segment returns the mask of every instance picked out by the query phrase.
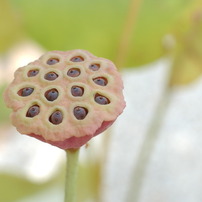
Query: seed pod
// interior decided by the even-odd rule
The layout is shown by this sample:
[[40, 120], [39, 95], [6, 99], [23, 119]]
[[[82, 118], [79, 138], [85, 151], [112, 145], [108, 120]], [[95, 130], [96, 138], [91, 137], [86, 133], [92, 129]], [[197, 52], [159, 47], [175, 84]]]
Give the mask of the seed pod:
[[108, 82], [106, 78], [102, 77], [96, 77], [98, 78], [94, 78], [93, 81], [98, 85], [102, 86], [106, 86]]
[[77, 118], [75, 119], [82, 120], [87, 116], [88, 112], [88, 110], [87, 109], [83, 107], [78, 106], [74, 108], [74, 112], [73, 112], [75, 117]]
[[71, 57], [70, 61], [75, 62], [80, 62], [84, 61], [84, 58], [80, 56], [76, 56], [72, 58]]
[[18, 91], [18, 95], [25, 97], [31, 95], [33, 93], [34, 89], [35, 88], [27, 87], [25, 88], [24, 88]]
[[49, 119], [49, 120], [52, 124], [57, 125], [61, 123], [63, 119], [63, 115], [62, 114], [60, 111], [54, 111], [56, 112], [52, 113]]
[[89, 69], [93, 70], [91, 71], [96, 71], [100, 69], [100, 64], [91, 64], [89, 67]]
[[82, 96], [84, 92], [84, 89], [82, 87], [76, 86], [72, 86], [71, 90], [71, 94], [76, 97]]
[[57, 89], [52, 89], [48, 90], [45, 94], [46, 99], [49, 101], [53, 101], [57, 99], [59, 94], [58, 93]]
[[59, 59], [55, 58], [50, 58], [47, 62], [48, 65], [53, 65], [59, 62]]
[[97, 94], [96, 93], [94, 100], [95, 98], [95, 102], [99, 103], [97, 104], [106, 105], [110, 103], [110, 102], [108, 98], [104, 96]]
[[40, 110], [39, 106], [37, 105], [33, 105], [35, 106], [31, 106], [28, 110], [26, 116], [27, 117], [33, 117], [39, 114]]
[[77, 68], [72, 68], [68, 70], [67, 75], [71, 77], [78, 77], [80, 74], [80, 70]]
[[12, 122], [19, 132], [36, 138], [40, 140], [63, 149], [76, 149], [87, 143], [91, 138], [99, 134], [108, 128], [117, 118], [122, 112], [125, 106], [122, 90], [123, 90], [123, 84], [120, 75], [112, 62], [106, 59], [95, 56], [84, 50], [74, 50], [70, 51], [52, 51], [45, 54], [33, 62], [23, 67], [16, 70], [14, 81], [10, 84], [4, 94], [4, 99], [7, 106], [13, 109], [12, 116]]
[[35, 70], [30, 70], [27, 74], [28, 77], [32, 77], [36, 76], [39, 72], [39, 70], [37, 69], [33, 69]]
[[50, 72], [46, 74], [45, 74], [44, 78], [47, 80], [52, 81], [56, 79], [57, 79], [58, 75], [54, 72]]

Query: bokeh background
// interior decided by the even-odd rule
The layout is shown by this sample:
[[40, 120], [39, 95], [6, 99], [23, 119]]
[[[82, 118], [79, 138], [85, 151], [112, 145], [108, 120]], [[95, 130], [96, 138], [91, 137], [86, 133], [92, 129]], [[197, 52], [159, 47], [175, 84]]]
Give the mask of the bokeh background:
[[182, 202], [201, 202], [202, 198], [201, 188], [202, 184], [202, 150], [201, 146], [202, 140], [202, 76], [202, 4], [200, 0], [76, 0], [0, 0], [0, 202], [58, 202], [63, 201], [63, 196], [65, 172], [65, 152], [59, 149], [29, 137], [18, 134], [15, 128], [11, 126], [9, 118], [10, 110], [6, 108], [2, 95], [5, 88], [13, 78], [13, 74], [16, 69], [36, 59], [46, 51], [55, 50], [85, 49], [100, 57], [105, 57], [113, 61], [122, 73], [125, 86], [124, 92], [127, 106], [124, 112], [113, 126], [103, 134], [90, 141], [88, 146], [82, 148], [80, 155], [77, 202], [84, 202]]

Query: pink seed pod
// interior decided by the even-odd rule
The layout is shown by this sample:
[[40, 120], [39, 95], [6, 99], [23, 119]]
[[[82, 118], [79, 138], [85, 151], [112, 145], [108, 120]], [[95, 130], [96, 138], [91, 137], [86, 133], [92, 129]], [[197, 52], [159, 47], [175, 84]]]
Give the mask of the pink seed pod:
[[13, 124], [21, 134], [26, 134], [63, 149], [67, 149], [78, 148], [87, 143], [93, 137], [107, 129], [117, 118], [122, 112], [125, 107], [125, 103], [122, 91], [123, 85], [120, 75], [112, 62], [106, 59], [97, 57], [87, 51], [78, 49], [70, 51], [52, 51], [45, 54], [37, 60], [27, 65], [16, 70], [13, 82], [9, 85], [4, 94], [4, 100], [8, 107], [13, 109], [11, 117]]

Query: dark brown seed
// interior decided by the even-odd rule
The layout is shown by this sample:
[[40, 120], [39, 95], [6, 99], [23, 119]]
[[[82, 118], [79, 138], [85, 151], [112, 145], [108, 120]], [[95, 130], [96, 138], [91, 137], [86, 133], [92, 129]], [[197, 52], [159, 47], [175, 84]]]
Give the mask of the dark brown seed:
[[76, 56], [72, 58], [71, 57], [70, 61], [75, 62], [80, 62], [84, 61], [84, 58], [80, 56]]
[[96, 77], [98, 78], [94, 78], [93, 81], [98, 85], [102, 86], [106, 86], [108, 82], [106, 78], [102, 77]]
[[89, 66], [90, 67], [88, 68], [92, 70], [95, 71], [99, 70], [100, 66], [100, 64], [92, 64]]
[[62, 111], [61, 113], [58, 109], [57, 111], [53, 112], [50, 117], [49, 120], [49, 121], [55, 125], [57, 125], [61, 123], [63, 119]]
[[58, 76], [55, 72], [50, 72], [46, 74], [45, 74], [44, 78], [47, 80], [51, 81], [55, 80]]
[[49, 65], [53, 65], [59, 62], [59, 59], [55, 58], [50, 58], [49, 60], [48, 58], [47, 64]]
[[27, 87], [25, 88], [24, 88], [18, 91], [18, 95], [25, 97], [25, 96], [29, 96], [31, 94], [33, 94], [31, 93], [35, 90], [33, 89], [35, 88]]
[[94, 99], [97, 103], [102, 105], [106, 105], [110, 103], [109, 99], [104, 96], [100, 95], [101, 94], [96, 94]]
[[26, 117], [33, 117], [39, 114], [40, 110], [40, 109], [38, 105], [33, 105], [33, 106], [29, 108], [27, 112]]
[[52, 89], [48, 90], [45, 94], [45, 96], [48, 101], [53, 101], [57, 99], [58, 97], [58, 93], [57, 89]]
[[82, 87], [76, 86], [72, 86], [71, 90], [71, 94], [76, 97], [78, 96], [82, 96], [84, 92], [84, 89]]
[[27, 73], [28, 77], [32, 77], [36, 76], [39, 72], [39, 70], [35, 69], [33, 70], [31, 70]]
[[72, 68], [68, 70], [67, 75], [71, 77], [78, 77], [80, 74], [80, 69], [76, 68]]
[[88, 112], [88, 110], [87, 109], [83, 107], [78, 106], [76, 107], [75, 107], [73, 112], [75, 117], [77, 118], [75, 119], [82, 120], [87, 116]]

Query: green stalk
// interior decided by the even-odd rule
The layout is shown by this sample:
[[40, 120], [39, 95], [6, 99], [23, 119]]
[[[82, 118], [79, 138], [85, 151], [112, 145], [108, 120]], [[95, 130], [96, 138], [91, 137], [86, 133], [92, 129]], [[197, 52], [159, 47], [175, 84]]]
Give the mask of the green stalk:
[[65, 197], [64, 202], [75, 202], [76, 200], [76, 187], [78, 168], [79, 150], [80, 149], [72, 149], [70, 150], [66, 150], [67, 162], [66, 180], [65, 189]]
[[155, 148], [159, 135], [160, 130], [165, 116], [170, 103], [170, 101], [172, 98], [173, 86], [171, 86], [171, 79], [173, 75], [173, 65], [172, 65], [169, 71], [166, 79], [167, 83], [166, 83], [164, 88], [163, 93], [154, 113], [154, 116], [151, 122], [140, 150], [137, 160], [133, 169], [133, 172], [131, 178], [131, 182], [126, 198], [126, 202], [138, 202], [145, 178], [145, 174], [146, 172]]
[[120, 43], [118, 47], [117, 56], [115, 62], [118, 68], [123, 68], [127, 59], [128, 53], [130, 49], [132, 40], [136, 26], [136, 24], [140, 8], [143, 0], [130, 0], [127, 14], [124, 25], [123, 26], [123, 30], [122, 34], [120, 38]]
[[[128, 5], [128, 9], [126, 17], [124, 21], [122, 32], [120, 37], [120, 41], [118, 45], [115, 61], [116, 66], [119, 68], [123, 68], [126, 62], [128, 54], [130, 50], [132, 38], [134, 37], [135, 27], [136, 29], [136, 24], [138, 16], [143, 0], [130, 0]], [[101, 174], [99, 175], [103, 176], [104, 165], [105, 166], [106, 165], [107, 157], [110, 145], [110, 136], [112, 132], [113, 128], [111, 126], [105, 133], [105, 134], [103, 142], [103, 148], [105, 148], [102, 155], [101, 160], [101, 168], [100, 170]], [[98, 202], [102, 202], [101, 192], [100, 193], [97, 200]], [[102, 177], [101, 179], [100, 185], [100, 189], [101, 191], [102, 182]]]
[[162, 123], [171, 98], [171, 89], [167, 89], [164, 93], [164, 94], [157, 107], [157, 109], [155, 113], [155, 117], [153, 119], [149, 129], [148, 130], [145, 138], [141, 147], [141, 149], [134, 167], [131, 179], [131, 184], [130, 184], [127, 196], [126, 202], [138, 202], [141, 192], [146, 176], [145, 174], [146, 172], [152, 156], [159, 136], [159, 132], [161, 128]]

